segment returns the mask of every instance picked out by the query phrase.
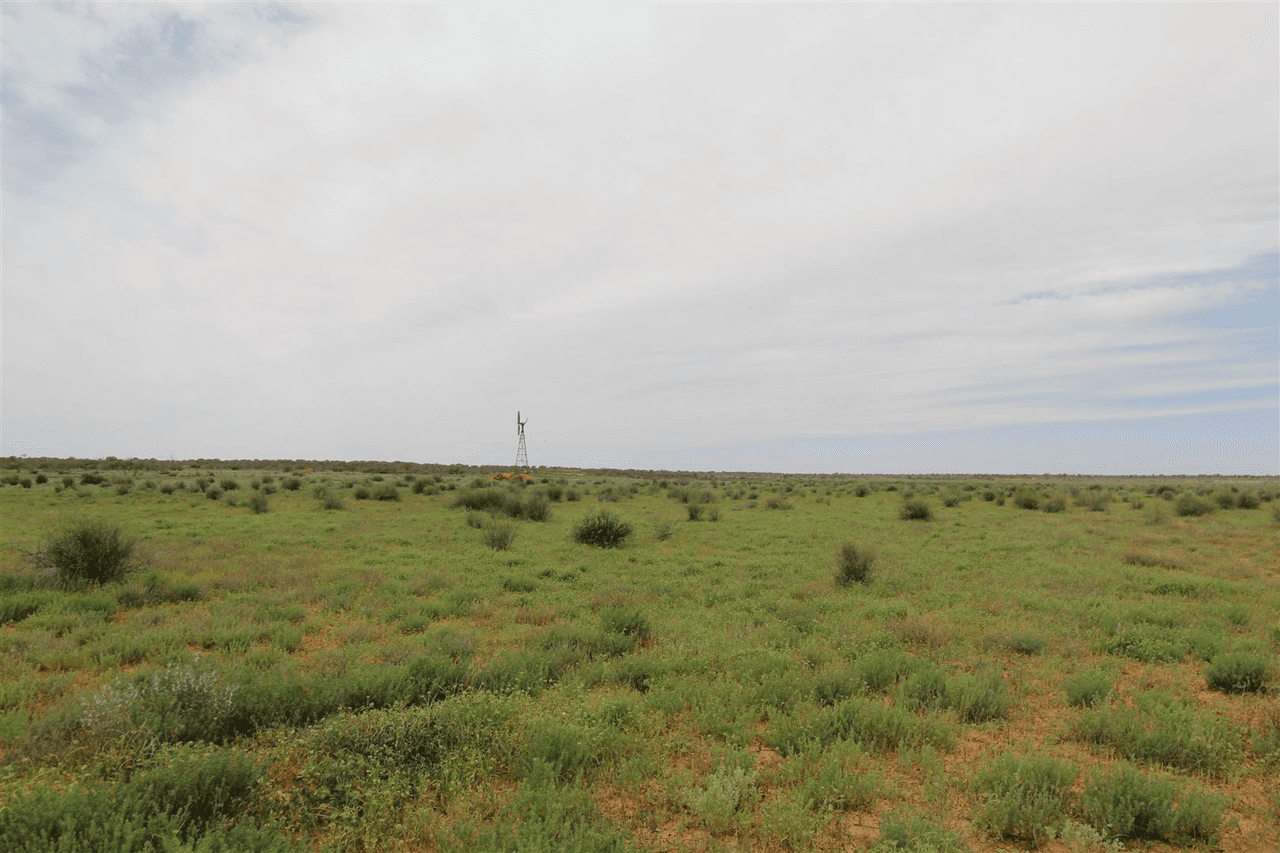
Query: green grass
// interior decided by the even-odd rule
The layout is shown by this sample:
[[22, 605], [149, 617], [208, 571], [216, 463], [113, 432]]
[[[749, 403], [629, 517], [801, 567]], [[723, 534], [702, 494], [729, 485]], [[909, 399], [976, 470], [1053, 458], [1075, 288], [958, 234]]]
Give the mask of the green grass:
[[[1248, 792], [1280, 787], [1280, 724], [1268, 715], [1280, 642], [1275, 519], [1238, 495], [1273, 496], [1273, 481], [830, 477], [540, 472], [529, 486], [490, 481], [491, 470], [388, 464], [95, 463], [11, 460], [0, 493], [0, 749], [0, 849], [144, 849], [153, 849], [524, 850], [842, 849], [849, 818], [871, 829], [861, 848], [957, 850], [1094, 838], [1206, 845], [1229, 835], [1235, 850], [1276, 847], [1271, 810]], [[91, 518], [119, 531], [141, 571], [104, 584], [51, 584], [30, 557], [67, 518]], [[939, 508], [919, 525], [901, 519], [908, 500]], [[1178, 515], [1182, 495], [1212, 504], [1205, 515]], [[513, 534], [505, 551], [485, 541], [494, 530]], [[1018, 509], [1017, 495], [1039, 495], [1037, 512]], [[1087, 769], [1066, 795], [1063, 781], [1074, 766]]]

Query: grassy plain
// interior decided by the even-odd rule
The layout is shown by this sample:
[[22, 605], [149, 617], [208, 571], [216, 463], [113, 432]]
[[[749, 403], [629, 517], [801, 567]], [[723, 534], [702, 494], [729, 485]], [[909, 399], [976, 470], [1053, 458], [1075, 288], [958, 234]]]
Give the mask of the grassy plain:
[[[888, 478], [614, 474], [536, 471], [532, 482], [398, 464], [354, 470], [183, 468], [95, 471], [23, 464], [0, 473], [0, 848], [11, 850], [961, 850], [1278, 849], [1280, 830], [1280, 484], [1273, 478]], [[106, 521], [137, 541], [138, 569], [116, 584], [61, 589], [33, 565], [52, 531], [74, 520]], [[603, 508], [635, 529], [620, 549], [575, 542], [574, 526]]]

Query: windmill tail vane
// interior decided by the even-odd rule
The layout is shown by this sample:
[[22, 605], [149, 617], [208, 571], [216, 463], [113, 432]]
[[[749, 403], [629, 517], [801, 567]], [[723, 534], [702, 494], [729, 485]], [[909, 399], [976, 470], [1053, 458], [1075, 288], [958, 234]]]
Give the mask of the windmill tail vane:
[[524, 427], [528, 420], [521, 420], [519, 411], [517, 414], [518, 438], [518, 447], [516, 465], [517, 469], [529, 467], [528, 463]]

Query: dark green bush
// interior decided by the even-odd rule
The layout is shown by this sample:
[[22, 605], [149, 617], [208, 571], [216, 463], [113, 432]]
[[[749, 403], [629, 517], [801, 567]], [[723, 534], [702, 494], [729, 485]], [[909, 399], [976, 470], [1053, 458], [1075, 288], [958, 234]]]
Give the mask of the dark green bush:
[[263, 514], [268, 512], [269, 508], [269, 500], [266, 494], [256, 490], [250, 497], [247, 504], [251, 512], [255, 514]]
[[[1260, 499], [1256, 494], [1248, 492], [1241, 492], [1238, 496], [1236, 502], [1237, 507], [1243, 509], [1257, 509], [1260, 505]], [[39, 478], [36, 479], [39, 483]]]
[[353, 499], [358, 500], [369, 500], [372, 495], [370, 489], [364, 486], [359, 486], [354, 488], [352, 495]]
[[401, 495], [395, 485], [391, 483], [383, 483], [376, 487], [372, 492], [372, 498], [380, 501], [397, 502], [401, 500]]
[[1013, 500], [1014, 505], [1019, 508], [1029, 510], [1034, 510], [1039, 508], [1040, 504], [1040, 499], [1039, 495], [1032, 491], [1025, 489], [1019, 489], [1014, 493]]
[[223, 478], [219, 484], [223, 491], [231, 491], [236, 490], [240, 487], [238, 481], [232, 478]]
[[900, 517], [904, 520], [914, 520], [927, 521], [932, 520], [933, 516], [932, 510], [928, 503], [921, 499], [909, 498], [904, 501], [900, 511]]
[[81, 476], [81, 485], [102, 485], [106, 483], [106, 477], [97, 473], [86, 473]]
[[88, 584], [108, 583], [121, 579], [137, 566], [134, 560], [135, 542], [124, 534], [119, 526], [93, 521], [73, 521], [51, 534], [45, 545], [35, 556], [36, 565], [51, 574], [58, 585], [65, 588]]
[[1197, 517], [1212, 513], [1212, 506], [1209, 502], [1191, 494], [1183, 494], [1178, 499], [1175, 505], [1175, 511], [1177, 515], [1185, 517]]
[[853, 543], [844, 543], [837, 555], [837, 564], [836, 583], [841, 586], [849, 586], [855, 583], [865, 584], [870, 582], [872, 569], [876, 556], [874, 552], [864, 547], [860, 547]]
[[633, 531], [632, 525], [620, 519], [613, 513], [604, 508], [583, 517], [575, 527], [573, 533], [574, 540], [580, 543], [598, 547], [611, 548], [621, 547]]
[[603, 610], [600, 615], [602, 629], [609, 633], [619, 634], [634, 638], [638, 642], [643, 642], [650, 637], [652, 630], [650, 623], [644, 615], [638, 608], [630, 607], [614, 607]]
[[1064, 512], [1066, 508], [1066, 500], [1057, 494], [1044, 502], [1043, 511], [1047, 513], [1057, 513]]
[[43, 601], [40, 597], [29, 593], [0, 599], [0, 625], [22, 621], [35, 613], [41, 608]]
[[1273, 665], [1270, 659], [1246, 651], [1216, 655], [1205, 669], [1204, 674], [1209, 688], [1227, 693], [1261, 692], [1266, 690], [1273, 675]]
[[286, 477], [281, 480], [281, 488], [287, 491], [295, 491], [299, 490], [302, 484], [301, 479], [294, 477]]
[[492, 488], [482, 488], [459, 493], [450, 504], [454, 508], [463, 508], [476, 511], [501, 512], [505, 508], [506, 496], [502, 491]]

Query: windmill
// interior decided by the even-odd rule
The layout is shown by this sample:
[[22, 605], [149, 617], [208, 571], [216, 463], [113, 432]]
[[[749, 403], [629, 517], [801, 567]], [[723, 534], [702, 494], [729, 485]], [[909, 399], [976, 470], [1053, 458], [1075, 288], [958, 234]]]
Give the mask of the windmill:
[[518, 448], [516, 464], [517, 469], [526, 469], [529, 467], [528, 462], [524, 427], [528, 420], [521, 421], [519, 411], [517, 414], [518, 438]]

